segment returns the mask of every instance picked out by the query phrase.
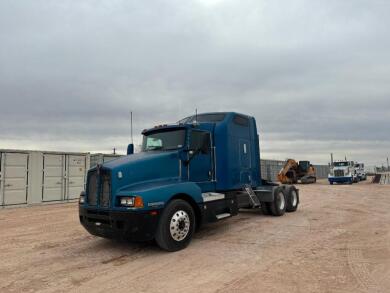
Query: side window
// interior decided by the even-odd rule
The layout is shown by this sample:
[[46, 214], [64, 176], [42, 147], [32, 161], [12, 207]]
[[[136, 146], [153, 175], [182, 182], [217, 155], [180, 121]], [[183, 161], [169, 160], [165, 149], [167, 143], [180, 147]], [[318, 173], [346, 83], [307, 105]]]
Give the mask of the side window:
[[207, 154], [209, 153], [211, 144], [210, 143], [210, 134], [207, 132], [193, 130], [191, 133], [190, 149], [194, 151], [198, 151], [203, 154]]
[[246, 117], [240, 115], [236, 115], [233, 119], [233, 122], [238, 125], [246, 127], [250, 126], [249, 125], [249, 119]]

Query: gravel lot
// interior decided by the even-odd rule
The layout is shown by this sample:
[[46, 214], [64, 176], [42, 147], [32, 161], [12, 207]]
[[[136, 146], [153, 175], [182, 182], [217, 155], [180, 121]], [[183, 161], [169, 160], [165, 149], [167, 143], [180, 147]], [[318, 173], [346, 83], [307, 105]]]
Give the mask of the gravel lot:
[[330, 186], [323, 182], [311, 185], [300, 185], [301, 195], [301, 204], [298, 211], [279, 218], [264, 216], [259, 212], [245, 211], [238, 216], [203, 228], [186, 250], [175, 253], [165, 253], [152, 244], [138, 244], [120, 243], [91, 236], [79, 225], [76, 203], [5, 209], [0, 209], [0, 292], [205, 292], [390, 292], [390, 186], [373, 185], [366, 182], [353, 185], [340, 185]]

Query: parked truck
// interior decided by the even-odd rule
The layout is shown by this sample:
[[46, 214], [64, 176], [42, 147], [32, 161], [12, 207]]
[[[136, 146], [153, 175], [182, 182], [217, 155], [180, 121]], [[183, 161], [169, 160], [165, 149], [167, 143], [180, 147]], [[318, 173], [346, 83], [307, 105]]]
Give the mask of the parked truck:
[[367, 180], [367, 177], [365, 169], [364, 163], [355, 163], [354, 167], [356, 176], [357, 176], [357, 181], [362, 181]]
[[331, 185], [335, 183], [345, 183], [352, 184], [357, 181], [357, 177], [354, 166], [355, 165], [353, 161], [350, 161], [344, 160], [342, 161], [337, 161], [333, 163], [334, 164], [330, 166], [330, 173], [328, 176], [328, 180]]
[[135, 241], [155, 240], [160, 247], [168, 251], [176, 251], [184, 248], [189, 244], [194, 233], [201, 225], [218, 221], [237, 215], [240, 209], [246, 208], [261, 209], [266, 215], [281, 216], [286, 212], [295, 212], [299, 204], [299, 190], [291, 185], [280, 185], [266, 182], [261, 179], [259, 141], [255, 118], [230, 111], [229, 113], [209, 113], [190, 116], [172, 125], [160, 125], [143, 131], [143, 141], [141, 153], [133, 154], [133, 146], [129, 144], [127, 156], [96, 166], [88, 171], [86, 189], [80, 196], [79, 205], [79, 215], [81, 224], [93, 235], [109, 238], [120, 238]]

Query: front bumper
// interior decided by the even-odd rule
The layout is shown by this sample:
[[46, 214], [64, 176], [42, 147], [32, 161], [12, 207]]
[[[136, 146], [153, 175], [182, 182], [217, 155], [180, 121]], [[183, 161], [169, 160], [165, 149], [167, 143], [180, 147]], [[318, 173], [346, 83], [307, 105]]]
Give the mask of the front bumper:
[[93, 235], [106, 238], [119, 239], [134, 241], [146, 241], [151, 240], [154, 238], [160, 214], [159, 212], [155, 213], [147, 212], [140, 212], [126, 211], [122, 212], [114, 211], [110, 211], [79, 206], [79, 216], [80, 222], [89, 233]]
[[331, 183], [338, 183], [353, 182], [353, 178], [348, 176], [349, 177], [328, 177], [328, 181]]

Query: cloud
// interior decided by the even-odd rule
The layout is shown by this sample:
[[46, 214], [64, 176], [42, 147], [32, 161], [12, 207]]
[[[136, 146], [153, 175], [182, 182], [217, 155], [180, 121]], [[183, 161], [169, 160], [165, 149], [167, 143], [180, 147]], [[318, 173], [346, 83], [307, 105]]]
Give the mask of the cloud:
[[390, 79], [389, 55], [390, 44], [388, 11], [390, 6], [386, 1], [249, 1], [108, 1], [49, 2], [45, 1], [5, 1], [0, 2], [0, 148], [30, 148], [80, 151], [111, 150], [114, 146], [124, 151], [129, 139], [129, 110], [134, 112], [136, 132], [159, 123], [173, 122], [196, 111], [238, 111], [255, 116], [259, 124], [263, 147], [263, 156], [276, 158], [313, 156], [312, 161], [326, 164], [329, 153], [348, 154], [372, 164], [380, 164], [389, 153]]

